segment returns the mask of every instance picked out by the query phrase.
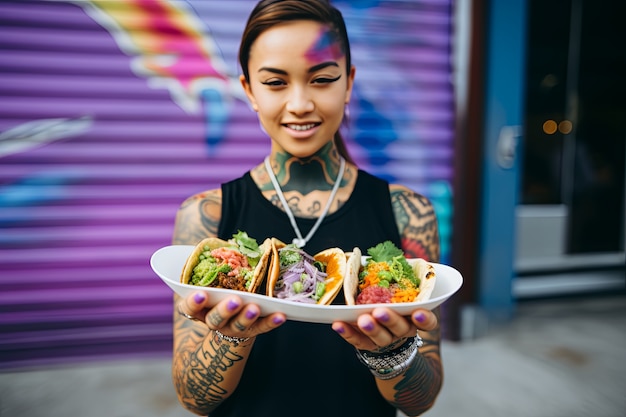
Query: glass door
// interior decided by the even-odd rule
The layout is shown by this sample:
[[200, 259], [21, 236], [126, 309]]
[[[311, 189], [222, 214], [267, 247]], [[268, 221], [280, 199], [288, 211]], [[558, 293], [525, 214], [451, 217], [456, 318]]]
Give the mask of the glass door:
[[[529, 0], [526, 107], [522, 151], [521, 191], [517, 215], [516, 271], [520, 277], [555, 278], [562, 272], [573, 278], [578, 272], [589, 288], [609, 285], [603, 276], [612, 276], [615, 285], [624, 285], [626, 214], [625, 178], [626, 138], [626, 48], [622, 45], [626, 35], [626, 2], [617, 1], [608, 3], [589, 0]], [[562, 287], [562, 293], [573, 289]]]

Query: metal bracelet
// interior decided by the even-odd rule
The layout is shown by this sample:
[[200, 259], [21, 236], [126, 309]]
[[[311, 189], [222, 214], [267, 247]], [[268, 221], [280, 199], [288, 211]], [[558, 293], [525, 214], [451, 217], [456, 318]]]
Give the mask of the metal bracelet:
[[213, 331], [220, 341], [226, 341], [236, 346], [249, 340], [251, 338], [249, 337], [245, 337], [245, 338], [229, 336], [222, 334], [218, 329], [214, 330]]
[[419, 350], [417, 349], [412, 350], [410, 356], [403, 362], [390, 368], [370, 369], [370, 372], [377, 378], [382, 380], [386, 380], [394, 378], [404, 373], [410, 366], [415, 359]]
[[416, 337], [408, 338], [402, 345], [391, 351], [383, 352], [361, 351], [357, 350], [357, 356], [362, 363], [368, 367], [373, 375], [378, 378], [384, 380], [393, 378], [401, 374], [407, 370], [417, 355], [419, 347], [423, 346], [423, 341], [418, 334]]

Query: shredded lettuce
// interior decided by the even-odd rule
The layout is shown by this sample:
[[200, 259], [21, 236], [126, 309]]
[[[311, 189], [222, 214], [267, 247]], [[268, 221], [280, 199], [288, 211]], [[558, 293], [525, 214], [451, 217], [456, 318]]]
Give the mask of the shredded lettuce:
[[236, 249], [240, 251], [244, 255], [248, 258], [249, 265], [253, 268], [257, 265], [260, 259], [262, 252], [260, 247], [257, 242], [254, 238], [249, 237], [247, 233], [239, 230], [238, 233], [234, 234], [233, 239], [236, 244]]

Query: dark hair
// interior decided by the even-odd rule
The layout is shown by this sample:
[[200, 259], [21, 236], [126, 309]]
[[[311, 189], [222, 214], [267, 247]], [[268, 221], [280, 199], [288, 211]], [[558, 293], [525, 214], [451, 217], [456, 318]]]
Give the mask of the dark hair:
[[[255, 40], [266, 30], [287, 21], [302, 20], [315, 21], [327, 25], [335, 34], [345, 55], [347, 72], [349, 75], [351, 67], [351, 57], [349, 40], [344, 19], [340, 11], [331, 5], [328, 0], [261, 0], [252, 11], [245, 26], [239, 50], [239, 62], [244, 76], [249, 82], [249, 70], [248, 66], [251, 47]], [[338, 130], [334, 137], [335, 145], [339, 153], [348, 161], [354, 163], [350, 156], [344, 141]]]

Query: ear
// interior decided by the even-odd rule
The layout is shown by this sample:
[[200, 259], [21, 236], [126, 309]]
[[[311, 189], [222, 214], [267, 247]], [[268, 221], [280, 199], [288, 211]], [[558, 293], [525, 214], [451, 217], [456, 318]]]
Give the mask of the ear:
[[239, 78], [244, 91], [249, 101], [252, 108], [255, 112], [258, 112], [258, 106], [255, 99], [251, 89], [250, 83], [246, 80], [245, 76], [242, 74]]
[[349, 104], [351, 97], [354, 82], [356, 69], [355, 66], [351, 66], [347, 81], [347, 88], [345, 98], [345, 104]]

